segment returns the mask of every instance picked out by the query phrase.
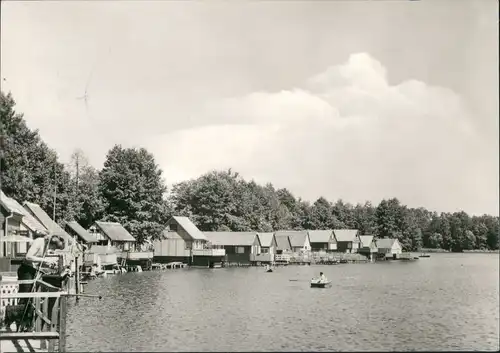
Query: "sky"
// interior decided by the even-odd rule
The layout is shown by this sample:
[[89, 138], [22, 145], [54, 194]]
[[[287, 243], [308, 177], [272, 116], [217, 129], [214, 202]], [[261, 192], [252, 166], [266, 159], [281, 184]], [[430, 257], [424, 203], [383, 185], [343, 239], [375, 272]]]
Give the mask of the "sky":
[[446, 212], [465, 211], [474, 214], [499, 214], [498, 7], [496, 0], [406, 0], [397, 1], [223, 1], [188, 2], [164, 1], [53, 1], [14, 1], [1, 3], [1, 61], [2, 91], [11, 92], [26, 120], [66, 163], [74, 149], [81, 148], [95, 167], [101, 168], [107, 151], [116, 143], [129, 147], [144, 147], [154, 154], [168, 186], [215, 169], [238, 171], [244, 178], [288, 188], [295, 195], [314, 202], [318, 197], [355, 203], [397, 197], [406, 205]]

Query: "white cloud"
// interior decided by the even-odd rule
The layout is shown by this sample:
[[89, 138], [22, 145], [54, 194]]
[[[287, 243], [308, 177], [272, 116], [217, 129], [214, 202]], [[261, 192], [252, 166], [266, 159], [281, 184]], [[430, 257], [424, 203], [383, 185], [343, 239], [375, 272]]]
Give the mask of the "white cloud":
[[197, 176], [211, 169], [232, 168], [248, 178], [254, 178], [261, 182], [271, 181], [278, 187], [288, 187], [297, 195], [312, 200], [322, 195], [332, 200], [340, 198], [352, 202], [371, 200], [377, 203], [381, 198], [395, 196], [411, 206], [422, 206], [444, 211], [464, 209], [470, 212], [498, 212], [498, 170], [491, 167], [491, 163], [497, 163], [498, 154], [487, 152], [472, 125], [459, 97], [449, 89], [429, 86], [422, 82], [411, 80], [389, 86], [385, 68], [368, 54], [352, 54], [345, 64], [331, 67], [307, 81], [302, 87], [279, 92], [257, 92], [241, 97], [235, 97], [209, 105], [195, 117], [196, 121], [214, 121], [214, 125], [173, 132], [151, 142], [149, 146], [164, 169], [169, 183]]

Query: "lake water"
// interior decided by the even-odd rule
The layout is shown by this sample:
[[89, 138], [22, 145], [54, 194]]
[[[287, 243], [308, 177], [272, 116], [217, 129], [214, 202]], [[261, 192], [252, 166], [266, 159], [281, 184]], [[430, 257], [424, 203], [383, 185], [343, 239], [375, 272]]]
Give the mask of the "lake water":
[[[69, 306], [67, 347], [68, 351], [355, 351], [430, 350], [499, 350], [499, 254], [432, 254], [432, 258], [423, 258], [414, 262], [389, 262], [370, 264], [345, 264], [334, 266], [291, 266], [278, 268], [275, 273], [265, 273], [263, 268], [183, 269], [153, 272], [131, 273], [93, 281], [87, 286], [87, 293], [103, 294], [103, 300], [87, 298]], [[322, 270], [335, 285], [328, 289], [309, 288], [309, 280]]]

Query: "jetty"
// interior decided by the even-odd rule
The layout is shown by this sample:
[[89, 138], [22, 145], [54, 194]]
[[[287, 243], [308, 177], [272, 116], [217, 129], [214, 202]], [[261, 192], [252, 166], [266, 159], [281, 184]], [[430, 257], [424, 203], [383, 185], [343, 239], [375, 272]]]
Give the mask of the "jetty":
[[[69, 296], [76, 296], [68, 292], [69, 281], [61, 288], [52, 285], [41, 279], [19, 281], [14, 273], [3, 273], [0, 282], [0, 352], [66, 352], [66, 329], [67, 303]], [[23, 293], [18, 292], [19, 284], [31, 284], [35, 286], [33, 292]], [[26, 332], [16, 332], [19, 324], [29, 327]], [[27, 304], [19, 304], [19, 299], [28, 299]]]

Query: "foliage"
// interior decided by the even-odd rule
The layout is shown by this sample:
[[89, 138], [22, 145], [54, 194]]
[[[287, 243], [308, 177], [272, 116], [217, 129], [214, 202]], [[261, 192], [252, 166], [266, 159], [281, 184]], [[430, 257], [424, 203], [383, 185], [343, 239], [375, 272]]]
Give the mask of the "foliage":
[[99, 180], [98, 189], [104, 201], [104, 221], [120, 222], [140, 243], [147, 239], [154, 239], [160, 236], [168, 216], [168, 206], [165, 199], [166, 187], [162, 179], [162, 173], [155, 161], [153, 155], [144, 149], [125, 148], [117, 144], [108, 152], [103, 168], [99, 174]]
[[190, 217], [202, 231], [272, 231], [287, 229], [328, 229], [351, 228], [358, 229], [361, 234], [371, 234], [380, 238], [397, 237], [405, 250], [417, 250], [422, 247], [459, 251], [473, 249], [499, 249], [499, 218], [487, 215], [469, 217], [465, 212], [445, 213], [432, 212], [422, 208], [410, 208], [402, 204], [397, 198], [384, 199], [376, 207], [369, 202], [354, 205], [338, 200], [333, 203], [321, 196], [313, 204], [296, 197], [287, 188], [275, 189], [272, 184], [260, 185], [254, 181], [244, 180], [239, 174], [232, 171], [212, 171], [192, 180], [183, 181], [173, 186], [169, 199], [165, 198], [166, 189], [162, 176], [162, 172], [149, 152], [144, 149], [127, 148], [117, 145], [108, 152], [103, 169], [99, 172], [89, 164], [81, 151], [75, 150], [67, 167], [58, 161], [57, 154], [44, 143], [36, 130], [29, 130], [22, 115], [15, 111], [15, 103], [11, 95], [2, 92], [0, 96], [0, 116], [2, 124], [2, 158], [1, 163], [2, 191], [21, 202], [28, 201], [37, 203], [51, 216], [53, 210], [54, 184], [57, 192], [56, 219], [60, 221], [74, 219], [86, 228], [99, 219], [121, 222], [139, 242], [159, 236], [169, 216], [173, 214]]

